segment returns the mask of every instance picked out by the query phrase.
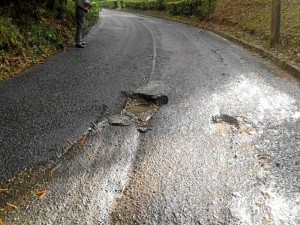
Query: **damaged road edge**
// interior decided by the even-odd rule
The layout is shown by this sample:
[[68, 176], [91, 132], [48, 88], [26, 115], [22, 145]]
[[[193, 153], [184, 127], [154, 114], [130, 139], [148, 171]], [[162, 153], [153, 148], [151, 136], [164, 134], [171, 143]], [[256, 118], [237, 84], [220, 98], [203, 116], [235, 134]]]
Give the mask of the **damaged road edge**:
[[[162, 92], [157, 90], [157, 83], [150, 82], [151, 87], [147, 86], [135, 92], [129, 97], [125, 107], [120, 114], [129, 118], [128, 123], [128, 128], [115, 127], [111, 119], [104, 119], [98, 123], [92, 122], [86, 133], [76, 141], [68, 141], [68, 146], [63, 149], [62, 155], [57, 162], [48, 162], [26, 170], [22, 172], [3, 187], [8, 192], [0, 192], [0, 217], [5, 222], [14, 221], [25, 222], [27, 219], [31, 221], [40, 220], [41, 214], [44, 210], [46, 216], [48, 210], [54, 200], [58, 206], [60, 201], [64, 205], [70, 205], [72, 200], [68, 197], [70, 190], [81, 190], [73, 192], [81, 196], [91, 194], [83, 191], [81, 185], [84, 184], [98, 187], [100, 193], [93, 193], [93, 195], [97, 194], [100, 199], [105, 197], [105, 192], [117, 193], [125, 188], [128, 173], [134, 160], [139, 144], [138, 132], [144, 132], [148, 129], [148, 125], [151, 118], [160, 107], [168, 102], [168, 97]], [[109, 207], [116, 199], [112, 193], [106, 205], [101, 205], [101, 208], [105, 209], [101, 215], [94, 211], [95, 215], [88, 215], [91, 220], [103, 221], [108, 215], [109, 211]], [[53, 222], [60, 218], [64, 218], [64, 215], [68, 209], [59, 207], [57, 218], [53, 217]], [[47, 194], [40, 198], [35, 194], [41, 192], [41, 190], [47, 190]], [[16, 205], [17, 209], [13, 209], [8, 207], [7, 203]], [[132, 143], [132, 135], [135, 136], [136, 142]], [[25, 216], [28, 210], [34, 214]], [[119, 177], [116, 175], [123, 171]], [[88, 207], [94, 207], [90, 204]], [[119, 162], [123, 162], [121, 166]], [[114, 174], [115, 178], [110, 174]], [[79, 175], [78, 179], [74, 179]]]

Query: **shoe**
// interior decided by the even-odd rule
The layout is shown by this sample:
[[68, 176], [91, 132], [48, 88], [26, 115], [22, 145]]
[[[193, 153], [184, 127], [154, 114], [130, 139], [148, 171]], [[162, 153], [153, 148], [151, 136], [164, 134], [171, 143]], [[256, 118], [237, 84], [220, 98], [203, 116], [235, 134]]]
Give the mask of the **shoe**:
[[75, 46], [75, 47], [80, 48], [86, 48], [84, 47], [87, 46], [82, 43], [77, 43]]

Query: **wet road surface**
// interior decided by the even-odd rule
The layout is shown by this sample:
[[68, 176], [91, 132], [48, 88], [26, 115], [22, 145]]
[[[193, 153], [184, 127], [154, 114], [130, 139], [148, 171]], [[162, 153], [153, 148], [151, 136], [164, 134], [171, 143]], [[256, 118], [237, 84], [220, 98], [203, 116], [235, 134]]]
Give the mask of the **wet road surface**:
[[152, 40], [148, 33], [138, 32], [145, 27], [126, 18], [122, 22], [118, 22], [113, 16], [94, 27], [86, 39], [88, 46], [84, 49], [72, 48], [68, 51], [55, 56], [44, 64], [11, 79], [0, 83], [0, 113], [1, 117], [0, 124], [0, 166], [0, 184], [6, 183], [6, 181], [25, 169], [45, 162], [54, 161], [61, 157], [62, 151], [68, 140], [74, 140], [81, 136], [90, 125], [91, 121], [95, 122], [103, 117], [118, 113], [121, 109], [126, 100], [122, 92], [131, 92], [144, 83], [151, 72], [152, 61], [151, 57], [152, 51]]
[[[299, 82], [270, 64], [226, 40], [203, 31], [181, 24], [132, 14], [103, 10], [101, 14], [101, 21], [87, 37], [101, 55], [105, 55], [102, 48], [107, 48], [102, 43], [111, 43], [105, 38], [112, 37], [119, 41], [109, 47], [117, 50], [115, 56], [124, 63], [119, 72], [120, 74], [135, 63], [136, 70], [130, 70], [133, 78], [144, 76], [146, 81], [162, 83], [169, 100], [167, 105], [162, 106], [152, 118], [147, 132], [139, 133], [135, 124], [122, 127], [110, 126], [107, 120], [103, 119], [84, 146], [50, 167], [51, 178], [39, 181], [34, 180], [32, 187], [22, 194], [22, 198], [12, 198], [11, 202], [18, 206], [19, 210], [6, 209], [3, 215], [4, 220], [14, 224], [227, 224], [300, 224], [300, 95]], [[40, 202], [33, 194], [42, 188], [46, 188], [49, 193]], [[32, 182], [33, 177], [48, 174], [33, 169], [27, 182]], [[121, 40], [130, 40], [130, 55], [121, 49], [125, 46]], [[117, 68], [117, 61], [107, 62], [109, 68]], [[138, 53], [139, 62], [134, 59]], [[97, 68], [102, 72], [102, 65]], [[121, 112], [116, 110], [110, 114]]]

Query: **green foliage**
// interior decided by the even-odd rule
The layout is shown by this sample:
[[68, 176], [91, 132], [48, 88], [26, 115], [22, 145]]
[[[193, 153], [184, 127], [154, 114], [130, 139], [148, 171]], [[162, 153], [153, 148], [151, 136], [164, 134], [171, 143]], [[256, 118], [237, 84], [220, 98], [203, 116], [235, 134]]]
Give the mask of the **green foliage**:
[[101, 9], [101, 1], [99, 0], [92, 2], [93, 7], [92, 7], [91, 11], [87, 14], [87, 31], [98, 21], [100, 9]]
[[163, 10], [165, 7], [163, 0], [151, 0], [149, 1], [126, 1], [124, 2], [124, 6], [128, 8], [144, 10]]
[[62, 38], [56, 30], [51, 25], [39, 24], [38, 25], [34, 24], [28, 31], [27, 35], [28, 37], [28, 44], [32, 46], [36, 46], [40, 47], [49, 45], [62, 46], [63, 42]]
[[136, 9], [141, 10], [163, 10], [166, 8], [171, 14], [176, 15], [181, 15], [188, 16], [195, 15], [202, 19], [210, 15], [215, 9], [217, 0], [182, 0], [180, 1], [167, 3], [165, 4], [163, 0], [159, 0], [139, 1], [125, 0], [124, 2], [124, 6], [128, 8]]
[[173, 15], [191, 15], [193, 14], [193, 10], [192, 5], [190, 1], [180, 1], [176, 2], [171, 2], [167, 4], [167, 10]]
[[26, 24], [31, 23], [32, 20], [36, 21], [40, 21], [45, 13], [56, 16], [57, 18], [61, 18], [65, 11], [66, 5], [67, 7], [68, 2], [74, 4], [72, 0], [1, 0], [0, 5], [0, 12], [1, 14], [5, 13], [7, 15], [14, 18], [20, 22], [22, 22]]
[[1, 35], [0, 44], [0, 49], [6, 50], [7, 51], [12, 50], [16, 51], [21, 52], [22, 48], [22, 44], [23, 38], [18, 28], [12, 23], [12, 19], [3, 17], [0, 17], [0, 37]]
[[[9, 77], [23, 70], [34, 63], [40, 62], [59, 51], [70, 45], [74, 40], [76, 23], [75, 14], [75, 4], [73, 0], [16, 0], [6, 1], [10, 3], [5, 6], [0, 6], [0, 81]], [[93, 9], [87, 14], [87, 30], [97, 22], [99, 14], [100, 4], [100, 0], [93, 0]], [[17, 7], [14, 6], [17, 2], [21, 4]], [[22, 10], [19, 6], [25, 6]], [[22, 15], [16, 13], [22, 11]], [[29, 1], [33, 4], [28, 5]]]
[[105, 8], [114, 9], [118, 8], [118, 1], [102, 1], [101, 3], [101, 7]]
[[145, 4], [148, 2], [140, 1], [125, 1], [124, 3], [124, 7], [127, 8], [136, 9], [145, 10], [147, 9], [147, 5]]
[[75, 25], [76, 23], [74, 17], [75, 19], [76, 12], [73, 0], [68, 0], [68, 4], [65, 5], [63, 12], [64, 12], [63, 15], [63, 20], [61, 21], [65, 22], [66, 25], [71, 26]]
[[182, 1], [175, 2], [171, 2], [166, 5], [168, 11], [173, 15], [183, 15], [188, 16], [195, 15], [201, 19], [205, 18], [206, 17], [215, 10], [216, 6], [216, 0], [180, 0]]

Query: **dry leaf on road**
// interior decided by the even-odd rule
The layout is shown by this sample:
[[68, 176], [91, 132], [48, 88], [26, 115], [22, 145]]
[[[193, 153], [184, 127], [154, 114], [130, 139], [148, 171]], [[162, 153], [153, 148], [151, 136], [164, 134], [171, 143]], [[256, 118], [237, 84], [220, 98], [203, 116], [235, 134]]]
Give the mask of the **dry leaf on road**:
[[0, 219], [0, 225], [4, 225], [4, 224], [1, 218]]
[[7, 206], [14, 209], [18, 209], [18, 207], [10, 203], [6, 203]]
[[84, 134], [80, 140], [80, 147], [83, 147], [86, 143], [86, 137]]
[[36, 195], [37, 195], [39, 200], [42, 200], [45, 196], [47, 192], [47, 190], [43, 189], [45, 190], [41, 190], [41, 191], [36, 193]]
[[69, 146], [64, 150], [63, 154], [66, 155], [75, 147], [76, 143], [77, 142], [74, 142], [69, 145], [71, 146]]

